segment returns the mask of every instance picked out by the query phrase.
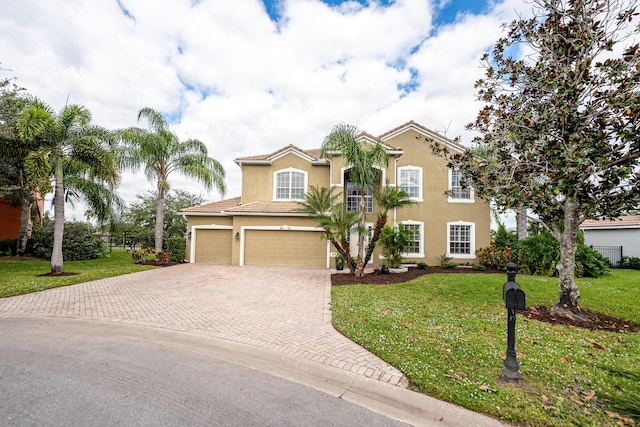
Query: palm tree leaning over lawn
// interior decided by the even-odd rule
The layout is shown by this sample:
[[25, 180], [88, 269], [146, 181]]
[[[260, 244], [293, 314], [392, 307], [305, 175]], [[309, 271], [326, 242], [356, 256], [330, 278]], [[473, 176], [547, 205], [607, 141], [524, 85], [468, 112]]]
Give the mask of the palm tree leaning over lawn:
[[325, 137], [321, 149], [321, 158], [330, 155], [341, 155], [346, 167], [350, 168], [351, 181], [362, 188], [359, 209], [360, 216], [358, 228], [359, 232], [358, 244], [357, 275], [364, 275], [364, 243], [365, 223], [365, 193], [366, 189], [375, 187], [379, 176], [375, 166], [387, 166], [388, 157], [385, 149], [378, 140], [372, 145], [357, 140], [358, 129], [354, 126], [341, 123], [334, 127], [329, 135]]
[[351, 274], [355, 274], [356, 268], [356, 264], [350, 254], [347, 237], [354, 225], [358, 222], [359, 216], [359, 212], [347, 212], [343, 203], [334, 204], [339, 195], [334, 195], [335, 187], [330, 188], [311, 186], [303, 202], [299, 202], [301, 212], [311, 213], [318, 222], [320, 226], [324, 230], [323, 237], [330, 241], [333, 246], [346, 262]]
[[107, 218], [118, 199], [114, 192], [119, 182], [115, 150], [116, 146], [112, 132], [91, 124], [91, 112], [83, 105], [66, 105], [58, 115], [49, 106], [35, 99], [30, 107], [25, 109], [18, 123], [18, 130], [21, 140], [26, 144], [39, 141], [38, 147], [27, 156], [25, 164], [27, 172], [32, 182], [36, 182], [44, 177], [54, 177], [54, 239], [51, 260], [51, 274], [63, 274], [63, 260], [62, 245], [64, 230], [64, 206], [66, 201], [75, 197], [82, 197], [101, 221]]
[[222, 195], [225, 190], [224, 176], [225, 172], [221, 164], [212, 158], [208, 157], [207, 149], [204, 143], [196, 139], [191, 139], [181, 142], [177, 136], [169, 130], [167, 121], [162, 114], [150, 108], [146, 107], [141, 109], [138, 114], [138, 120], [147, 119], [149, 130], [134, 127], [123, 130], [120, 134], [123, 144], [121, 152], [121, 163], [123, 167], [135, 170], [143, 166], [147, 179], [156, 181], [157, 199], [155, 230], [155, 253], [161, 252], [163, 247], [163, 215], [165, 195], [170, 188], [168, 178], [172, 172], [179, 172], [186, 176], [194, 179], [204, 185], [207, 191], [215, 187]]
[[368, 264], [374, 251], [382, 230], [386, 224], [388, 219], [388, 211], [417, 203], [406, 193], [395, 186], [391, 186], [387, 183], [382, 189], [375, 187], [373, 193], [379, 209], [372, 237], [369, 241], [366, 250], [365, 258], [363, 262], [365, 267]]

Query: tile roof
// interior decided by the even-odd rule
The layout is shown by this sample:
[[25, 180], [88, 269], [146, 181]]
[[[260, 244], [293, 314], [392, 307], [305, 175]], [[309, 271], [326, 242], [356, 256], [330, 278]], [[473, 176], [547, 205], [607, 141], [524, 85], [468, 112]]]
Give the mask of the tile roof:
[[279, 149], [274, 152], [267, 154], [249, 156], [236, 158], [235, 161], [240, 161], [263, 160], [268, 160], [272, 158], [285, 151], [292, 149], [305, 154], [311, 157], [315, 160], [319, 160], [320, 148], [314, 149], [304, 150], [292, 144], [286, 146]]
[[181, 209], [180, 212], [194, 212], [215, 213], [219, 213], [227, 210], [233, 207], [240, 205], [241, 199], [239, 196], [234, 198], [228, 199], [216, 202], [204, 204], [198, 206]]
[[269, 214], [282, 213], [301, 213], [299, 204], [295, 202], [258, 201], [245, 204], [241, 204], [241, 197], [232, 198], [220, 201], [187, 208], [180, 210], [180, 212], [189, 213], [233, 214], [236, 213], [265, 213]]
[[234, 213], [300, 213], [300, 205], [295, 202], [286, 202], [264, 201], [256, 201], [246, 204], [242, 204], [227, 210], [227, 212]]
[[600, 228], [623, 227], [640, 227], [640, 214], [635, 216], [623, 216], [613, 219], [602, 219], [596, 220], [592, 219], [586, 220], [581, 224], [581, 228]]

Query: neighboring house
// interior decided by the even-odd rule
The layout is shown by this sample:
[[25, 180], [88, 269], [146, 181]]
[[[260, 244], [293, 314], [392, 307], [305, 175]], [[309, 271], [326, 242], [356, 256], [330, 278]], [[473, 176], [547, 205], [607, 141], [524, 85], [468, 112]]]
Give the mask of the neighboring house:
[[[20, 205], [13, 204], [9, 202], [4, 198], [0, 197], [0, 240], [8, 239], [13, 240], [17, 239], [20, 231], [20, 220], [21, 212]], [[44, 200], [38, 196], [36, 205], [39, 217], [42, 218], [44, 211]], [[30, 217], [29, 220], [29, 226], [31, 231], [32, 222]]]
[[[187, 259], [191, 262], [206, 262], [236, 265], [289, 265], [329, 267], [335, 253], [327, 240], [321, 239], [322, 231], [311, 216], [299, 212], [298, 201], [303, 199], [310, 186], [338, 188], [347, 209], [357, 210], [361, 190], [350, 182], [348, 168], [339, 155], [320, 159], [320, 149], [303, 150], [291, 144], [270, 154], [238, 158], [234, 161], [242, 168], [242, 196], [181, 210], [188, 220]], [[425, 262], [430, 265], [439, 265], [441, 256], [448, 256], [458, 263], [476, 263], [476, 249], [490, 245], [490, 211], [487, 203], [474, 197], [472, 189], [460, 188], [460, 172], [448, 169], [446, 160], [433, 154], [431, 148], [424, 143], [424, 136], [454, 152], [463, 152], [464, 147], [412, 121], [376, 137], [363, 133], [358, 136], [363, 144], [380, 140], [389, 155], [388, 167], [380, 170], [379, 184], [398, 186], [409, 194], [417, 203], [389, 213], [389, 225], [400, 223], [414, 230], [413, 240], [405, 256], [407, 262]], [[373, 228], [377, 208], [370, 191], [366, 195], [367, 223]], [[376, 266], [381, 263], [382, 250], [379, 244], [371, 263]], [[357, 238], [352, 234], [352, 254], [356, 253]]]
[[599, 220], [587, 220], [582, 223], [580, 227], [584, 231], [585, 244], [592, 247], [606, 257], [607, 257], [612, 265], [618, 265], [623, 256], [635, 257], [640, 258], [640, 215], [635, 216], [623, 216], [615, 219]]

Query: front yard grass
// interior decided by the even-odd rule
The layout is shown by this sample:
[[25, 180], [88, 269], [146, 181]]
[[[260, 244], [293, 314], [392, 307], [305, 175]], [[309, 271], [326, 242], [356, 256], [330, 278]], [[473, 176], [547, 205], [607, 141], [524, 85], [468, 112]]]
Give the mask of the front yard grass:
[[[633, 420], [614, 404], [628, 402], [622, 406], [638, 408], [640, 399], [640, 333], [595, 331], [540, 322], [518, 315], [516, 325], [516, 348], [523, 379], [521, 386], [505, 385], [500, 381], [506, 349], [506, 313], [501, 291], [507, 275], [434, 274], [423, 276], [409, 283], [383, 286], [367, 285], [337, 286], [332, 289], [333, 324], [340, 332], [401, 370], [411, 381], [416, 390], [504, 420], [530, 426], [580, 426], [633, 425]], [[612, 275], [598, 279], [578, 279], [582, 308], [640, 323], [640, 271], [612, 270]], [[517, 280], [527, 295], [527, 306], [555, 304], [558, 300], [558, 279], [518, 275]]]
[[10, 258], [0, 258], [0, 297], [5, 297], [19, 295], [56, 287], [65, 286], [110, 277], [151, 269], [155, 267], [138, 264], [134, 264], [131, 255], [123, 250], [115, 250], [102, 258], [83, 261], [64, 261], [64, 272], [78, 273], [74, 275], [52, 277], [39, 275], [51, 272], [51, 265], [49, 260], [17, 260]]

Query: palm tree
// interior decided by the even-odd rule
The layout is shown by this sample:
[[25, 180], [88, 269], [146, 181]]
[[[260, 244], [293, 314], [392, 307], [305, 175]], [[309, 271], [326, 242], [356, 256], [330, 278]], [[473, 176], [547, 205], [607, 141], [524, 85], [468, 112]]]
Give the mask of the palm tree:
[[349, 252], [349, 245], [347, 237], [354, 225], [358, 222], [359, 216], [358, 212], [347, 212], [342, 203], [334, 204], [339, 195], [334, 194], [335, 187], [330, 188], [311, 186], [308, 193], [306, 193], [304, 201], [299, 202], [301, 212], [310, 213], [318, 222], [320, 226], [324, 230], [323, 237], [330, 241], [333, 246], [347, 264], [352, 274], [355, 274], [356, 268], [356, 264], [351, 256]]
[[351, 181], [362, 188], [359, 208], [358, 241], [357, 274], [364, 275], [364, 235], [366, 231], [365, 226], [365, 189], [374, 187], [378, 179], [378, 174], [374, 166], [387, 166], [388, 157], [385, 149], [379, 141], [370, 146], [357, 140], [358, 129], [354, 126], [345, 124], [339, 124], [334, 127], [329, 135], [325, 137], [321, 149], [321, 156], [325, 157], [328, 155], [337, 154], [341, 155], [346, 166], [350, 168]]
[[51, 274], [63, 274], [63, 261], [62, 244], [64, 229], [64, 210], [65, 202], [82, 197], [101, 220], [106, 219], [118, 199], [114, 192], [119, 180], [113, 134], [105, 129], [91, 124], [91, 113], [86, 107], [79, 105], [66, 105], [58, 115], [50, 107], [38, 100], [34, 100], [29, 107], [24, 110], [18, 123], [18, 130], [21, 140], [27, 143], [40, 142], [38, 147], [27, 155], [25, 162], [27, 174], [32, 182], [37, 182], [44, 177], [54, 177], [54, 239], [51, 260]]
[[372, 236], [367, 246], [366, 251], [365, 258], [363, 262], [365, 267], [368, 264], [374, 251], [382, 230], [386, 224], [388, 219], [388, 211], [416, 203], [407, 193], [394, 186], [389, 186], [388, 183], [381, 189], [375, 186], [373, 193], [379, 209]]
[[165, 195], [170, 188], [168, 178], [172, 172], [179, 172], [186, 176], [194, 179], [204, 185], [208, 191], [214, 187], [224, 194], [225, 189], [224, 179], [225, 171], [221, 164], [213, 158], [208, 157], [206, 145], [197, 139], [191, 139], [181, 142], [175, 133], [170, 131], [166, 119], [159, 112], [147, 107], [141, 109], [138, 113], [138, 121], [145, 118], [148, 123], [148, 130], [134, 127], [121, 131], [120, 135], [123, 142], [121, 163], [124, 167], [135, 170], [143, 166], [146, 177], [150, 180], [155, 180], [157, 192], [157, 200], [155, 226], [155, 253], [161, 252], [163, 247], [163, 215]]

